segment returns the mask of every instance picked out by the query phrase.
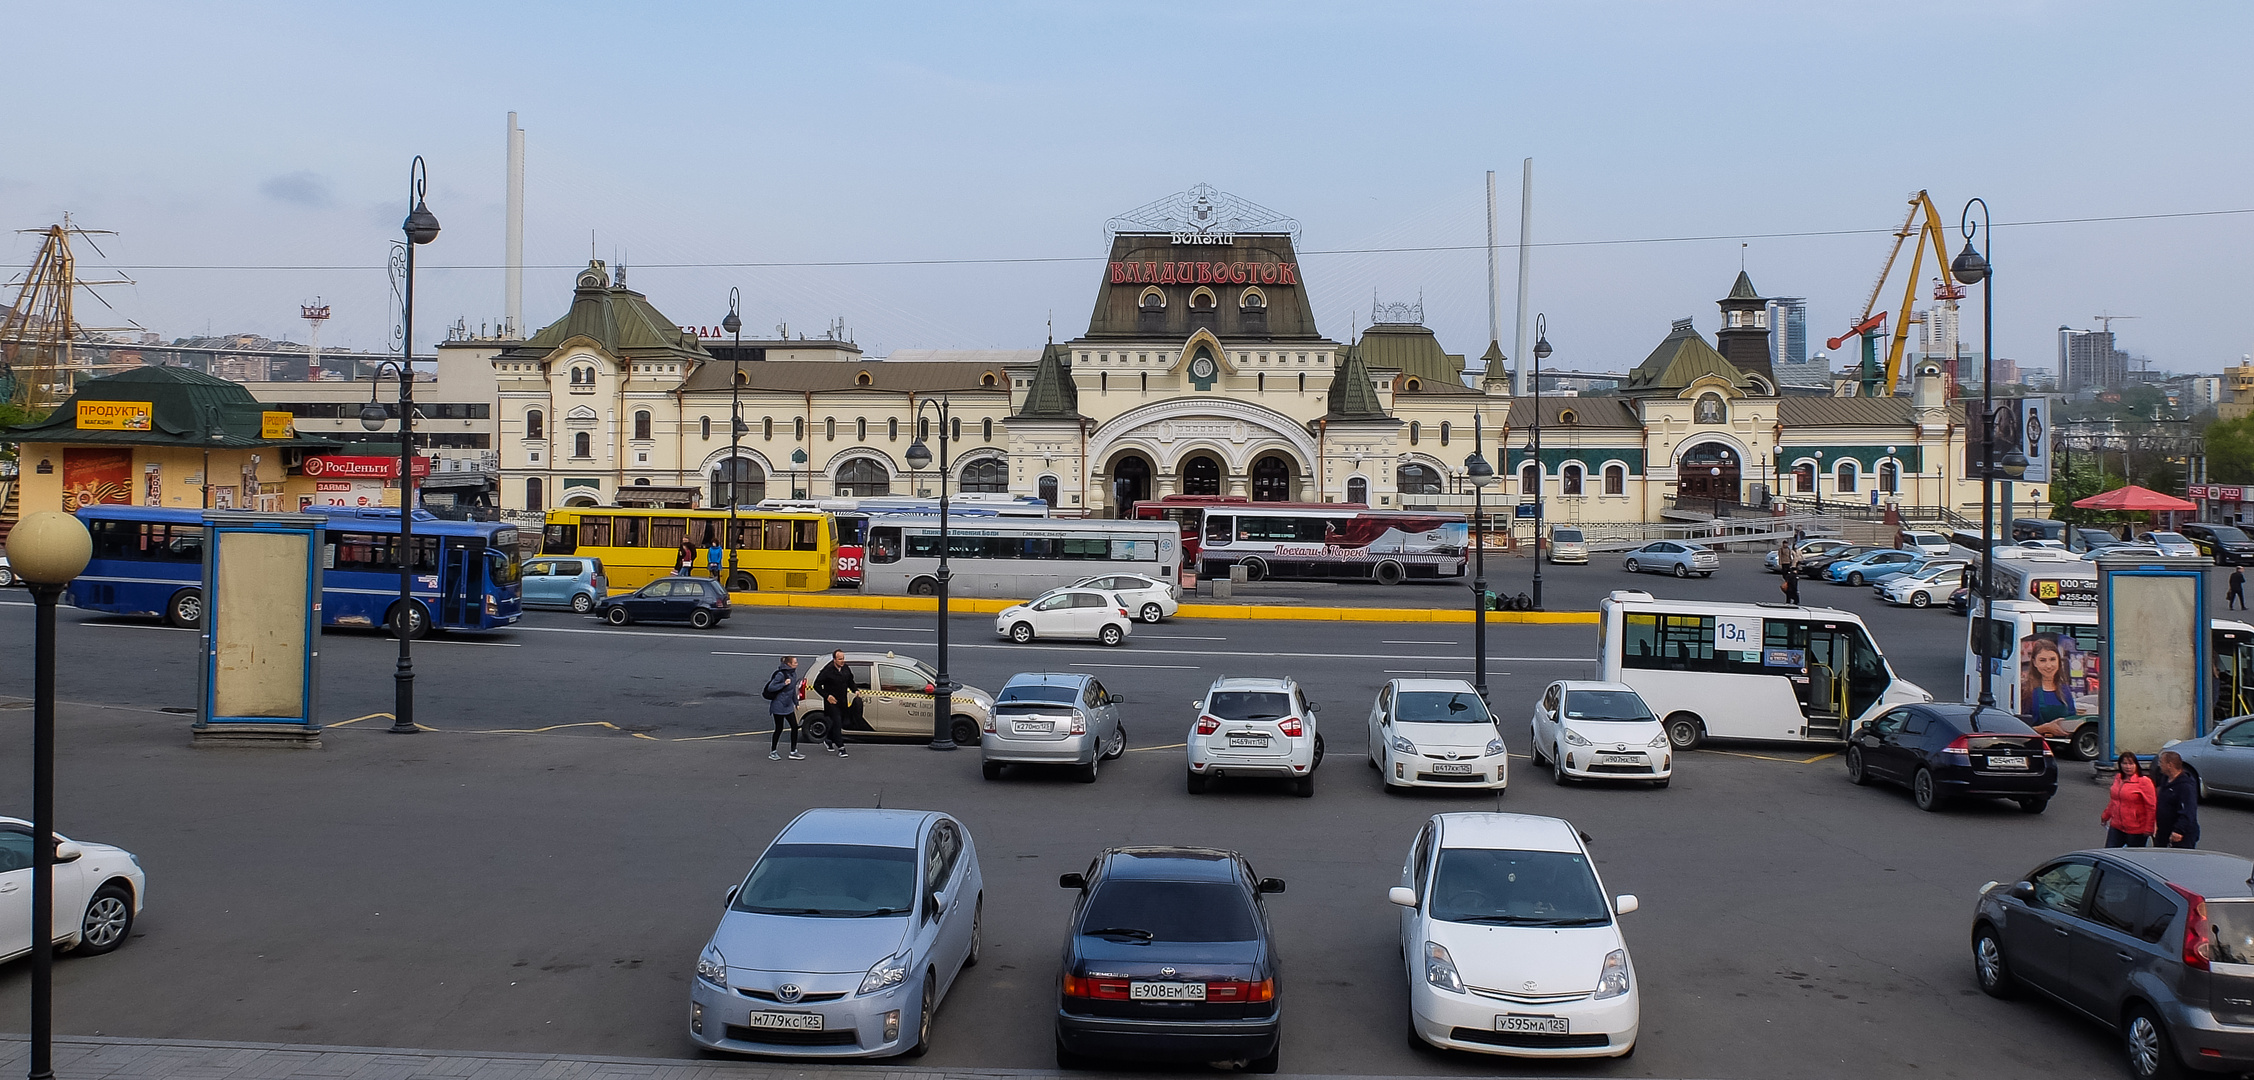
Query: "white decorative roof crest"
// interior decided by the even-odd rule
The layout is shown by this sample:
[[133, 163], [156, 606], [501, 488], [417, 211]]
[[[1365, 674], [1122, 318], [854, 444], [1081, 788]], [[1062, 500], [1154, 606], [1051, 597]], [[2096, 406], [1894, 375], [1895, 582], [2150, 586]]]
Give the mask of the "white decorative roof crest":
[[1210, 185], [1201, 182], [1190, 189], [1153, 202], [1107, 220], [1105, 230], [1107, 242], [1121, 232], [1171, 234], [1177, 242], [1223, 244], [1231, 242], [1236, 233], [1289, 233], [1296, 244], [1300, 229], [1297, 220], [1228, 193], [1219, 192]]

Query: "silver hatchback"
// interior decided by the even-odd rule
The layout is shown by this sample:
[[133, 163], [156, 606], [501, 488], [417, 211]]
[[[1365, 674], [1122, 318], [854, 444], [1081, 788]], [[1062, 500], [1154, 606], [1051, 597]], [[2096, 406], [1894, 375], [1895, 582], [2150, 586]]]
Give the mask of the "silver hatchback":
[[1123, 699], [1111, 693], [1092, 675], [1069, 673], [1029, 673], [1012, 676], [1000, 690], [985, 721], [980, 742], [983, 774], [986, 780], [999, 780], [1005, 764], [1076, 765], [1078, 779], [1085, 784], [1096, 780], [1102, 760], [1120, 757], [1127, 747], [1120, 707]]

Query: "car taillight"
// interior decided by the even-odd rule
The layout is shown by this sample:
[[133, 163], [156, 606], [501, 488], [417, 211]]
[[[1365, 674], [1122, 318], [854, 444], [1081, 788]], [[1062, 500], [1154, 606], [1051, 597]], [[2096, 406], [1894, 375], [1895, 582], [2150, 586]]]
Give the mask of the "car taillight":
[[2213, 944], [2207, 932], [2207, 911], [2204, 897], [2172, 883], [2168, 887], [2189, 902], [2190, 909], [2187, 915], [2182, 948], [2182, 962], [2188, 967], [2203, 970], [2209, 970]]
[[983, 730], [987, 733], [997, 733], [997, 726], [995, 716], [990, 712], [983, 724]]
[[1118, 614], [1123, 618], [1129, 617], [1129, 613], [1127, 609], [1122, 607], [1118, 609]]
[[1084, 717], [1076, 714], [1072, 719], [1068, 731], [1068, 735], [1083, 735], [1087, 733], [1087, 725]]
[[1209, 715], [1200, 715], [1195, 727], [1195, 733], [1199, 735], [1212, 735], [1218, 731], [1220, 721], [1216, 718]]
[[1296, 717], [1289, 717], [1282, 720], [1279, 725], [1280, 732], [1287, 737], [1296, 738], [1303, 736], [1304, 728], [1301, 720]]
[[1127, 1000], [1129, 996], [1129, 983], [1125, 980], [1092, 978], [1068, 975], [1063, 980], [1063, 996], [1101, 1000]]
[[1959, 736], [1950, 742], [1947, 746], [1943, 748], [1942, 753], [1969, 757], [1969, 736]]
[[1264, 1002], [1274, 1000], [1274, 984], [1272, 978], [1255, 982], [1227, 980], [1207, 982], [1207, 1000], [1227, 1002]]

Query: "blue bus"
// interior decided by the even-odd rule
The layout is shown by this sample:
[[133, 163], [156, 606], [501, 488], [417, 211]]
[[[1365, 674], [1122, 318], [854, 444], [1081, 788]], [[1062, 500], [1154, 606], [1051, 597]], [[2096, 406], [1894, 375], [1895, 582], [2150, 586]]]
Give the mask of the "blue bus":
[[[161, 617], [175, 627], [200, 627], [203, 612], [202, 569], [205, 532], [201, 510], [106, 504], [83, 507], [76, 513], [92, 535], [92, 560], [66, 593], [69, 604], [89, 611]], [[517, 531], [511, 524], [442, 520], [418, 509], [414, 521], [414, 608], [408, 612], [408, 634], [418, 638], [432, 629], [484, 630], [510, 625], [521, 615]], [[323, 621], [325, 626], [387, 627], [397, 614], [400, 569], [398, 555], [399, 511], [386, 508], [335, 508], [305, 512], [325, 520]]]

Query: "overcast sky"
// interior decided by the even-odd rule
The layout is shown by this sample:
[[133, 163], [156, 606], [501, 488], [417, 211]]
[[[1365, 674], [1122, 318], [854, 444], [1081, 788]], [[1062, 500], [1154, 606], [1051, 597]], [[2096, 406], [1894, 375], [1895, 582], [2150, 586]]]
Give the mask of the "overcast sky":
[[[744, 290], [747, 333], [814, 333], [841, 316], [864, 349], [1029, 347], [1084, 331], [1103, 267], [1105, 219], [1202, 181], [1299, 219], [1305, 277], [1323, 333], [1344, 340], [1377, 298], [1417, 300], [1449, 350], [1478, 355], [1487, 341], [1484, 172], [1498, 171], [1504, 243], [1516, 242], [1520, 159], [1535, 158], [1531, 308], [1547, 313], [1558, 368], [1625, 371], [1687, 315], [1709, 334], [1741, 259], [1763, 294], [1808, 296], [1814, 347], [1857, 320], [1912, 190], [1930, 189], [1951, 229], [1968, 197], [1984, 196], [1999, 223], [2166, 214], [2204, 216], [1998, 228], [1997, 352], [2049, 364], [2057, 328], [2113, 311], [2122, 346], [2166, 369], [2214, 371], [2254, 348], [2254, 198], [2245, 45], [2254, 39], [2254, 6], [2237, 3], [1622, 3], [1414, 5], [1291, 3], [690, 4], [109, 3], [11, 6], [9, 142], [0, 160], [0, 226], [39, 229], [68, 211], [80, 226], [117, 231], [81, 253], [81, 276], [131, 276], [79, 312], [88, 325], [135, 323], [169, 338], [228, 331], [304, 339], [296, 305], [319, 295], [335, 308], [323, 343], [376, 349], [388, 334], [384, 253], [405, 212], [409, 160], [424, 155], [442, 235], [420, 254], [418, 346], [501, 315], [505, 113], [528, 130], [526, 311], [533, 327], [560, 316], [589, 253], [631, 266], [630, 282], [679, 324], [718, 323], [731, 285]], [[1516, 252], [1504, 249], [1502, 338], [1511, 349]], [[5, 235], [0, 256], [19, 275], [38, 238]], [[1967, 349], [1978, 349], [1976, 306], [1966, 308]], [[1899, 307], [1901, 269], [1877, 308]]]

